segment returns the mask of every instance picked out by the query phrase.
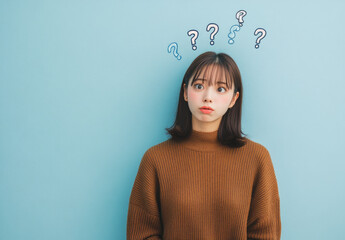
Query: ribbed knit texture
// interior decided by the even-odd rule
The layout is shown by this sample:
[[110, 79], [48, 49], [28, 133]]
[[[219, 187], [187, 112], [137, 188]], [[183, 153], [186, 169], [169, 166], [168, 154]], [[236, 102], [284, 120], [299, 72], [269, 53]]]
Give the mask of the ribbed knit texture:
[[185, 142], [177, 143], [169, 139], [148, 149], [143, 156], [133, 186], [129, 201], [127, 221], [127, 240], [159, 239], [170, 240], [245, 240], [249, 239], [272, 240], [279, 240], [281, 235], [280, 200], [277, 181], [270, 155], [267, 149], [262, 145], [249, 139], [246, 145], [240, 148], [231, 148], [221, 145], [217, 139], [217, 131], [211, 132], [200, 132], [193, 130], [192, 134]]

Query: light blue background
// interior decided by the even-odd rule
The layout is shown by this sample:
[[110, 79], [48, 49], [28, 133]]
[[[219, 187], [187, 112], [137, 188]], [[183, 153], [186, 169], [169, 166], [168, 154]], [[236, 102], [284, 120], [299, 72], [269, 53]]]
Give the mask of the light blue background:
[[[193, 59], [205, 51], [225, 52], [234, 58], [240, 69], [244, 85], [242, 123], [244, 132], [253, 140], [263, 144], [270, 152], [277, 176], [281, 200], [282, 240], [327, 239], [343, 239], [345, 190], [344, 162], [345, 106], [344, 14], [345, 6], [344, 1], [168, 1], [130, 1], [8, 1], [0, 1], [0, 240], [52, 240], [125, 239], [128, 201], [141, 158], [148, 148], [167, 139], [164, 128], [171, 126], [174, 121], [180, 85], [185, 71]], [[235, 13], [242, 9], [247, 11], [243, 26], [236, 36], [234, 45], [227, 44], [229, 29], [236, 22]], [[215, 38], [215, 45], [211, 47], [206, 25], [213, 22], [219, 24], [219, 31]], [[259, 27], [265, 28], [268, 34], [261, 42], [259, 49], [255, 49], [254, 30]], [[197, 50], [193, 52], [187, 32], [196, 28], [200, 34], [197, 40]], [[166, 49], [171, 42], [177, 42], [182, 59], [178, 61]]]

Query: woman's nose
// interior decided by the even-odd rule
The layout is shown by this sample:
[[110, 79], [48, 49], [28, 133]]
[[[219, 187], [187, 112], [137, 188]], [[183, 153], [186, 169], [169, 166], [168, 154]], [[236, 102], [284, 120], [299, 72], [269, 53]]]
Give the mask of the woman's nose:
[[214, 91], [210, 88], [207, 88], [204, 93], [204, 97], [203, 101], [212, 102], [213, 96], [213, 92], [211, 91]]

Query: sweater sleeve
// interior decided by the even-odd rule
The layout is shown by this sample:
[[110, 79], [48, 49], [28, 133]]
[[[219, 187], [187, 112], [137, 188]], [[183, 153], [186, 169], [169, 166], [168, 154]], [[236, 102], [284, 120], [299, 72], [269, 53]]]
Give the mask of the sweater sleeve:
[[134, 182], [129, 201], [127, 221], [127, 240], [144, 240], [142, 239], [157, 240], [162, 239], [162, 227], [160, 213], [160, 208], [159, 183], [156, 169], [149, 149], [143, 156]]
[[263, 148], [262, 150], [258, 168], [253, 186], [252, 196], [247, 225], [247, 238], [255, 240], [280, 240], [281, 234], [280, 200], [277, 181], [270, 155], [267, 149]]

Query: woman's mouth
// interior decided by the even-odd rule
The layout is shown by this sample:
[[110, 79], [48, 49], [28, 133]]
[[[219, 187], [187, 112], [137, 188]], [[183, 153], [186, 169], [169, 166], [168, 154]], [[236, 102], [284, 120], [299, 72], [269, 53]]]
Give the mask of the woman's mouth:
[[208, 114], [212, 112], [214, 110], [212, 108], [204, 106], [205, 107], [201, 107], [200, 110], [200, 111], [206, 114]]

